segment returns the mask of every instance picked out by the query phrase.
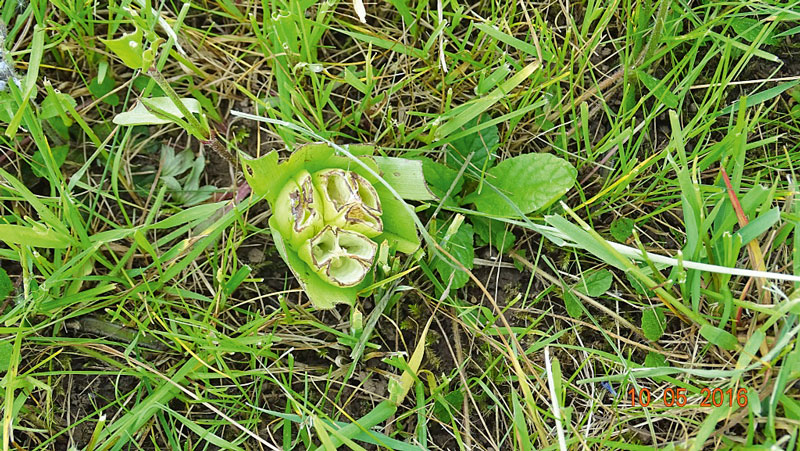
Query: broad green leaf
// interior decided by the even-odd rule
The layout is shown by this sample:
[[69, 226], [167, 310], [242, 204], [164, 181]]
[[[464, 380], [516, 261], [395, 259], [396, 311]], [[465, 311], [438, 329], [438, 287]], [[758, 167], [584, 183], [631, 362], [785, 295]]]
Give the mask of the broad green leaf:
[[713, 344], [727, 350], [735, 350], [738, 343], [736, 337], [724, 330], [709, 324], [704, 324], [699, 331], [700, 335]]
[[[452, 169], [429, 158], [423, 157], [421, 158], [424, 176], [432, 192], [438, 199], [443, 200], [443, 204], [449, 206], [457, 206], [454, 200], [460, 193], [464, 183], [463, 177], [458, 178], [458, 170]], [[448, 192], [450, 192], [450, 197], [444, 199]]]
[[46, 229], [42, 226], [34, 227], [27, 227], [18, 225], [0, 224], [0, 240], [10, 244], [46, 248], [67, 248], [70, 244], [70, 239], [53, 230]]
[[643, 311], [642, 318], [642, 329], [645, 337], [652, 341], [657, 341], [664, 333], [666, 323], [666, 319], [662, 308], [658, 307], [654, 308], [647, 308]]
[[[31, 168], [34, 174], [41, 178], [47, 178], [47, 169], [44, 157], [41, 150], [36, 150], [33, 155], [31, 164]], [[69, 144], [58, 146], [50, 149], [57, 168], [56, 169], [60, 168], [66, 160], [69, 149]]]
[[494, 219], [477, 216], [471, 216], [470, 220], [479, 239], [479, 245], [490, 244], [494, 246], [499, 253], [503, 254], [510, 250], [516, 241], [516, 237], [511, 230], [506, 230], [506, 224], [500, 221]]
[[644, 366], [654, 368], [668, 366], [665, 355], [655, 352], [651, 351], [645, 356]]
[[604, 269], [590, 273], [583, 277], [575, 286], [576, 290], [592, 297], [602, 296], [611, 286], [613, 281], [613, 276], [611, 272], [605, 269]]
[[610, 232], [614, 239], [620, 242], [625, 242], [632, 234], [635, 225], [634, 221], [628, 218], [619, 218], [612, 222], [610, 228]]
[[[765, 23], [763, 24], [758, 20], [746, 17], [732, 17], [730, 21], [730, 25], [737, 34], [748, 42], [752, 43], [757, 39], [763, 28], [769, 25]], [[766, 30], [762, 43], [769, 45], [773, 45], [777, 44], [773, 30]]]
[[585, 276], [580, 281], [564, 293], [564, 298], [565, 306], [569, 315], [576, 319], [582, 316], [584, 311], [580, 300], [571, 290], [579, 292], [592, 297], [600, 296], [608, 290], [612, 284], [613, 278], [612, 274], [607, 270], [599, 270]]
[[[442, 247], [468, 269], [472, 269], [474, 257], [473, 236], [473, 229], [471, 225], [464, 222]], [[452, 274], [453, 279], [451, 289], [457, 289], [463, 287], [470, 278], [464, 271], [448, 258], [443, 256], [442, 257], [436, 256], [433, 266], [439, 274], [446, 286]], [[437, 239], [442, 241], [447, 231], [447, 227], [442, 227], [437, 234]]]
[[394, 188], [403, 199], [423, 201], [435, 199], [435, 197], [428, 188], [425, 182], [422, 165], [420, 161], [399, 158], [374, 156], [373, 158], [377, 164], [380, 170], [380, 174], [387, 183]]
[[[650, 289], [642, 282], [632, 273], [626, 271], [625, 275], [630, 285], [634, 290], [638, 294], [649, 297], [655, 297], [655, 292]], [[645, 269], [646, 267], [640, 266], [640, 269]]]
[[460, 390], [455, 390], [442, 397], [441, 400], [437, 399], [434, 404], [433, 413], [436, 418], [445, 423], [450, 423], [452, 419], [452, 415], [451, 412], [460, 412], [464, 398], [463, 394]]
[[0, 268], [0, 301], [4, 301], [13, 291], [13, 285], [11, 280], [6, 271], [2, 268]]
[[381, 205], [383, 210], [382, 219], [384, 226], [384, 232], [374, 239], [379, 243], [385, 239], [400, 252], [407, 254], [411, 254], [417, 250], [421, 244], [414, 221], [413, 214], [408, 208], [407, 204], [402, 201], [397, 199], [382, 185], [377, 185], [375, 188], [381, 201]]
[[8, 123], [12, 120], [14, 113], [18, 108], [16, 103], [13, 100], [9, 101], [0, 102], [0, 122], [4, 123]]
[[13, 350], [13, 344], [8, 340], [0, 341], [0, 372], [4, 372], [8, 370]]
[[[155, 109], [163, 111], [170, 115], [182, 118], [183, 116], [180, 110], [172, 101], [169, 97], [155, 97], [148, 99], [144, 99], [135, 106], [132, 110], [118, 114], [114, 117], [113, 122], [118, 125], [128, 126], [145, 125], [158, 125], [171, 123], [172, 121], [158, 116], [154, 113], [148, 110], [148, 106]], [[182, 98], [181, 101], [186, 108], [192, 113], [196, 114], [201, 112], [200, 102], [193, 98]]]
[[[112, 77], [106, 75], [101, 82], [98, 78], [93, 78], [89, 85], [87, 87], [90, 92], [97, 98], [101, 98], [110, 92], [115, 88], [115, 83]], [[119, 105], [120, 99], [117, 94], [111, 94], [104, 98], [103, 97], [103, 102], [109, 105], [114, 106]]]
[[143, 92], [148, 86], [152, 81], [152, 87], [149, 94], [153, 97], [162, 97], [167, 95], [162, 89], [153, 79], [146, 75], [140, 75], [135, 78], [134, 79], [132, 84], [138, 91]]
[[577, 319], [581, 318], [584, 312], [580, 299], [576, 296], [570, 291], [565, 291], [563, 297], [566, 309], [570, 317]]
[[[67, 108], [63, 105], [71, 105], [74, 109], [77, 105], [76, 99], [64, 93], [54, 93], [56, 95], [48, 94], [42, 102], [39, 115], [39, 118], [43, 120], [52, 118], [63, 115], [66, 116]], [[71, 120], [67, 115], [66, 119], [70, 122], [65, 124], [67, 125], [71, 124]]]
[[[497, 216], [518, 217], [520, 213], [527, 214], [544, 208], [550, 205], [566, 193], [575, 183], [577, 172], [569, 162], [550, 154], [537, 153], [508, 158], [486, 172], [486, 183], [493, 186], [483, 186], [482, 193], [475, 192], [465, 197], [465, 202], [474, 203], [479, 211]], [[510, 205], [509, 200], [515, 204], [517, 209]]]
[[272, 151], [259, 158], [250, 158], [245, 155], [241, 156], [244, 175], [255, 196], [264, 196], [270, 204], [274, 203], [279, 191], [282, 187], [281, 180], [284, 184], [288, 178], [283, 176], [279, 170], [278, 155], [277, 151]]
[[641, 70], [636, 72], [639, 79], [642, 83], [654, 96], [657, 99], [663, 103], [668, 107], [673, 109], [677, 107], [681, 99], [671, 91], [662, 80], [660, 80], [650, 75], [644, 71]]
[[132, 69], [143, 69], [144, 60], [143, 58], [144, 48], [142, 43], [143, 33], [138, 27], [135, 32], [123, 35], [119, 38], [110, 40], [101, 39], [102, 42], [115, 54], [122, 60], [125, 65]]
[[[493, 166], [496, 156], [494, 153], [499, 143], [499, 133], [496, 125], [492, 125], [462, 137], [454, 140], [447, 145], [445, 156], [445, 163], [452, 168], [459, 169], [464, 163], [469, 154], [475, 152], [469, 162], [480, 168]], [[492, 119], [488, 114], [484, 114], [479, 117], [475, 117], [462, 126], [461, 129], [466, 131], [476, 127]]]

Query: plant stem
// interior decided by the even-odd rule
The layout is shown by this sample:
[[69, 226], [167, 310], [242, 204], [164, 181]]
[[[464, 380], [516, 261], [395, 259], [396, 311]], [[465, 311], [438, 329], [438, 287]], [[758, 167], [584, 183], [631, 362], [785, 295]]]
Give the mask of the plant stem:
[[195, 133], [199, 136], [205, 136], [207, 133], [199, 122], [183, 103], [178, 95], [161, 73], [155, 66], [151, 66], [148, 73], [156, 82], [164, 92], [172, 101], [178, 109], [184, 116], [191, 127], [195, 129]]
[[202, 140], [203, 144], [207, 145], [213, 149], [217, 154], [227, 161], [234, 168], [238, 167], [237, 163], [234, 157], [217, 138], [214, 130], [206, 130], [190, 111], [185, 106], [178, 95], [157, 68], [153, 66], [147, 72], [156, 82], [184, 116], [191, 127], [195, 129], [195, 136], [208, 136], [208, 139]]
[[211, 130], [209, 139], [203, 142], [203, 144], [207, 145], [213, 149], [218, 155], [227, 161], [232, 167], [237, 168], [238, 166], [235, 157], [217, 138], [215, 130]]

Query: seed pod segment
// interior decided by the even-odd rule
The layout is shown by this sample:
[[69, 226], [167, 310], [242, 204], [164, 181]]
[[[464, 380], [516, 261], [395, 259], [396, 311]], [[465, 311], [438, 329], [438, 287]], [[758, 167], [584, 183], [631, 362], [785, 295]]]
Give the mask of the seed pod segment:
[[298, 175], [289, 181], [279, 194], [275, 206], [274, 214], [278, 219], [281, 228], [281, 232], [289, 241], [294, 248], [298, 246], [318, 233], [324, 225], [323, 214], [323, 206], [319, 194], [315, 188], [311, 175], [306, 171], [301, 171]]
[[383, 224], [380, 218], [382, 211], [379, 197], [374, 187], [363, 177], [354, 172], [341, 169], [327, 169], [314, 173], [313, 179], [320, 193], [324, 207], [325, 222], [343, 228], [359, 232], [369, 237], [374, 237], [383, 233]]
[[377, 249], [377, 244], [361, 233], [345, 230], [335, 226], [327, 225], [315, 236], [304, 243], [299, 249], [299, 257], [313, 269], [321, 278], [329, 283], [343, 287], [355, 286], [363, 280], [371, 268]]

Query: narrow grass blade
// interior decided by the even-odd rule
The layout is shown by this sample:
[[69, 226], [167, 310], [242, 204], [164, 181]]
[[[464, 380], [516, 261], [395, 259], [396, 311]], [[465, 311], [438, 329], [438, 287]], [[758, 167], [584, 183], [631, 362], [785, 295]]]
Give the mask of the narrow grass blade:
[[34, 28], [33, 38], [31, 46], [31, 55], [28, 67], [28, 71], [23, 86], [22, 101], [19, 109], [15, 114], [5, 132], [5, 136], [13, 137], [15, 134], [29, 105], [29, 101], [32, 97], [34, 92], [44, 49], [45, 28], [37, 24]]
[[459, 130], [462, 126], [488, 109], [493, 105], [508, 95], [510, 92], [524, 81], [540, 67], [540, 63], [537, 61], [529, 64], [522, 69], [485, 97], [480, 98], [468, 104], [463, 105], [464, 108], [459, 108], [457, 114], [449, 119], [436, 130], [435, 134], [437, 140], [442, 139]]

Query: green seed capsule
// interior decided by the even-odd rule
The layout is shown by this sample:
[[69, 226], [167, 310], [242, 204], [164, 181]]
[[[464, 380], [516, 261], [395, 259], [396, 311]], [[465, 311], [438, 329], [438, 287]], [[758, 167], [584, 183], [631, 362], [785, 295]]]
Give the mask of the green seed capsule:
[[294, 179], [290, 180], [279, 194], [275, 206], [274, 214], [278, 221], [280, 233], [288, 240], [292, 247], [296, 248], [319, 232], [324, 226], [323, 209], [320, 197], [313, 183], [311, 175], [306, 171], [301, 171]]
[[314, 183], [320, 193], [323, 206], [325, 223], [347, 230], [353, 230], [369, 237], [374, 237], [383, 233], [383, 224], [381, 220], [382, 211], [379, 198], [375, 189], [366, 179], [354, 172], [340, 169], [326, 169], [313, 174]]
[[298, 250], [299, 257], [306, 263], [324, 280], [332, 284], [343, 287], [355, 286], [364, 280], [372, 265], [377, 249], [377, 244], [361, 233], [345, 230], [334, 226], [326, 225], [317, 235], [303, 243]]

